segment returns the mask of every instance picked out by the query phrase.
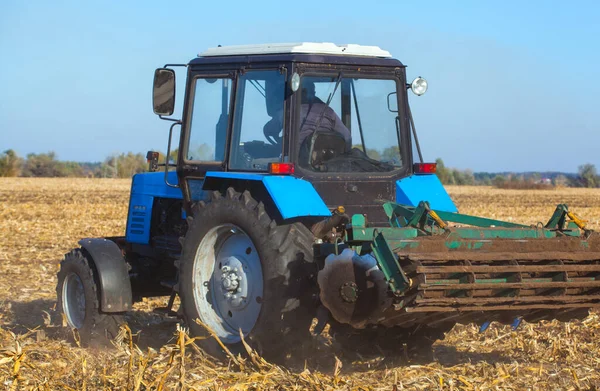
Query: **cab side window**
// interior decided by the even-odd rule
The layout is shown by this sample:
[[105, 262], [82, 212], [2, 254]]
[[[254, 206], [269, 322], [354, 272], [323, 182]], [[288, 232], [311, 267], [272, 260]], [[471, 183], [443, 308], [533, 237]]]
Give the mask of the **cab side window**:
[[197, 78], [193, 86], [194, 94], [191, 115], [189, 137], [185, 156], [187, 160], [207, 162], [222, 162], [225, 158], [227, 131], [230, 113], [231, 79], [225, 78]]

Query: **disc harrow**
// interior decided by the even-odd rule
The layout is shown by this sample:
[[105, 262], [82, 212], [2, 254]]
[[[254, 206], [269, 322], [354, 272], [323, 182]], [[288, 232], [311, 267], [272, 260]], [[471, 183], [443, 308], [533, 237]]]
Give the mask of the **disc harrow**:
[[[345, 302], [344, 322], [360, 328], [370, 323], [388, 326], [410, 326], [428, 324], [498, 320], [505, 323], [514, 322], [515, 318], [533, 320], [584, 316], [589, 309], [600, 308], [600, 234], [586, 229], [585, 222], [569, 211], [567, 205], [559, 204], [548, 223], [529, 226], [459, 214], [431, 210], [427, 202], [422, 202], [415, 208], [387, 202], [384, 206], [390, 222], [390, 228], [371, 228], [363, 215], [353, 216], [347, 230], [344, 244], [338, 244], [334, 252], [349, 248], [356, 252], [353, 269], [346, 264], [344, 278], [338, 276], [339, 284], [359, 283], [370, 273], [359, 268], [366, 256], [374, 258], [387, 283], [387, 298], [380, 297], [378, 306], [361, 305], [361, 289], [357, 291], [353, 306], [354, 313], [350, 316], [349, 303]], [[333, 275], [336, 271], [336, 261], [340, 256], [333, 254], [328, 256], [326, 273]], [[324, 299], [335, 318], [339, 310], [331, 292]], [[368, 297], [373, 302], [372, 291]], [[449, 222], [458, 223], [451, 227]]]

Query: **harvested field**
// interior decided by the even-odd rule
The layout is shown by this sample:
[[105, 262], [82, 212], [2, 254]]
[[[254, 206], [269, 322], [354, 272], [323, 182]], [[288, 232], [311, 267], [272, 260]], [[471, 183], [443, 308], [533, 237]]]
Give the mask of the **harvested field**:
[[[473, 325], [457, 325], [435, 348], [436, 361], [429, 363], [407, 362], [402, 356], [366, 358], [325, 346], [319, 350], [320, 357], [305, 367], [286, 369], [263, 361], [258, 357], [247, 359], [236, 358], [224, 363], [217, 363], [203, 355], [174, 319], [167, 319], [150, 311], [164, 301], [154, 300], [138, 303], [128, 318], [133, 337], [125, 330], [115, 349], [99, 350], [83, 349], [70, 342], [71, 336], [59, 326], [61, 320], [54, 315], [56, 274], [62, 255], [75, 246], [80, 237], [120, 235], [124, 231], [130, 181], [106, 179], [0, 179], [0, 381], [7, 390], [188, 389], [240, 390], [251, 389], [323, 389], [374, 390], [430, 389], [438, 390], [489, 389], [600, 389], [600, 316], [595, 312], [584, 320], [561, 323], [556, 321], [522, 325], [515, 333], [510, 327], [493, 324], [484, 335]], [[567, 203], [570, 209], [589, 222], [591, 228], [600, 229], [600, 190], [568, 189], [546, 190], [502, 190], [479, 187], [450, 187], [449, 191], [458, 205], [461, 212], [529, 224], [548, 220], [557, 203]], [[324, 344], [321, 340], [308, 343]]]

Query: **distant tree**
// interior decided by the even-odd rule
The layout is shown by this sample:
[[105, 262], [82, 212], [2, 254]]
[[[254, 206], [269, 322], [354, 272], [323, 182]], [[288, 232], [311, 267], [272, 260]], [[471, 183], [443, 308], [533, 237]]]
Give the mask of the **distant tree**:
[[18, 156], [14, 150], [9, 149], [0, 154], [0, 177], [13, 177], [18, 176], [21, 170], [22, 159]]
[[492, 182], [491, 177], [489, 173], [474, 173], [475, 184], [478, 185], [491, 186]]
[[21, 175], [25, 177], [80, 177], [85, 175], [82, 168], [77, 162], [63, 161], [56, 160], [56, 154], [52, 151], [47, 153], [33, 154], [34, 153], [28, 154], [26, 159], [22, 166], [22, 171]]
[[471, 170], [467, 170], [463, 171], [456, 169], [452, 169], [451, 174], [453, 178], [456, 185], [473, 185], [474, 183], [474, 178], [473, 173]]
[[400, 152], [399, 151], [399, 147], [397, 146], [392, 146], [384, 149], [381, 155], [382, 160], [388, 162], [395, 162], [399, 161]]
[[140, 153], [136, 154], [132, 152], [122, 153], [118, 155], [114, 155], [107, 157], [105, 161], [101, 166], [100, 171], [100, 175], [104, 177], [115, 178], [113, 177], [126, 178], [130, 178], [135, 174], [147, 171], [148, 167], [145, 156]]
[[600, 179], [598, 176], [596, 168], [593, 164], [588, 164], [590, 163], [579, 166], [578, 171], [579, 181], [580, 179], [582, 187], [592, 188], [597, 188], [600, 184]]
[[437, 175], [440, 181], [444, 184], [450, 184], [450, 185], [455, 183], [451, 171], [447, 168], [446, 168], [444, 163], [442, 159], [438, 158], [436, 161], [437, 168], [436, 169]]
[[[169, 163], [172, 164], [176, 164], [178, 159], [179, 147], [175, 149], [170, 151]], [[160, 151], [159, 153], [158, 162], [160, 164], [164, 164], [165, 162], [165, 152]], [[171, 167], [168, 169], [172, 170], [175, 170], [175, 167]]]
[[60, 167], [60, 162], [56, 158], [56, 153], [52, 152], [36, 154], [32, 153], [28, 154], [24, 163], [22, 172], [22, 176], [27, 177], [56, 177], [65, 176], [64, 171]]
[[493, 185], [500, 188], [504, 187], [504, 186], [506, 182], [506, 178], [502, 175], [496, 175], [493, 179], [492, 181]]
[[463, 173], [463, 179], [465, 183], [463, 184], [468, 185], [474, 185], [475, 183], [475, 179], [473, 171], [470, 169], [466, 169]]
[[[187, 158], [191, 160], [210, 161], [215, 161], [215, 151], [214, 147], [208, 144], [204, 143], [193, 149], [190, 149], [187, 154]], [[165, 161], [161, 161], [162, 164]]]
[[60, 176], [71, 177], [84, 177], [84, 171], [79, 163], [70, 161], [64, 162], [59, 162], [58, 169], [61, 174]]
[[560, 187], [564, 187], [568, 186], [569, 182], [568, 178], [564, 175], [560, 174], [553, 179], [552, 184], [555, 186]]

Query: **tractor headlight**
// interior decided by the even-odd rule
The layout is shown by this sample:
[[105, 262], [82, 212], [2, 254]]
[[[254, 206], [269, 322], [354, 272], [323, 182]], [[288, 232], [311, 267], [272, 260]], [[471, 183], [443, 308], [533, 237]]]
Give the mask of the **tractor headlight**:
[[300, 77], [298, 73], [294, 73], [291, 78], [290, 83], [290, 87], [292, 91], [292, 92], [296, 92], [298, 90], [300, 83]]
[[428, 85], [427, 81], [423, 78], [422, 77], [418, 77], [413, 80], [413, 81], [410, 86], [412, 92], [418, 96], [422, 95], [427, 91]]

